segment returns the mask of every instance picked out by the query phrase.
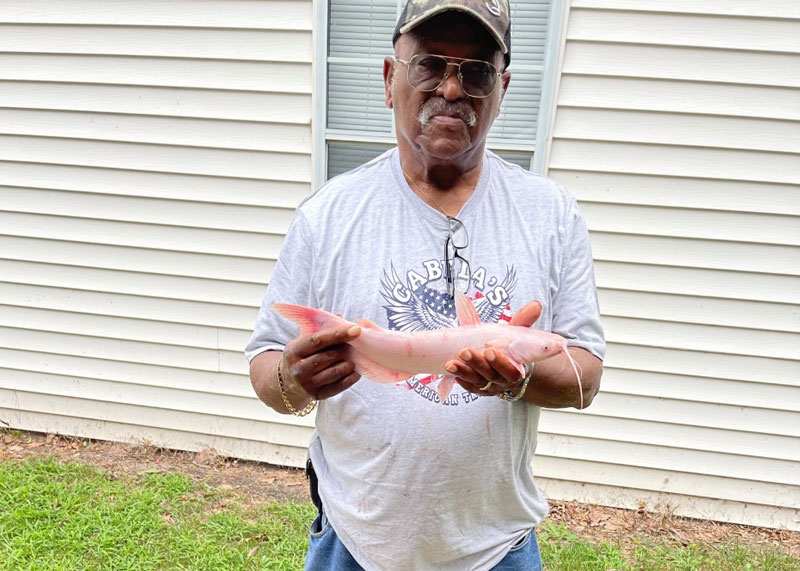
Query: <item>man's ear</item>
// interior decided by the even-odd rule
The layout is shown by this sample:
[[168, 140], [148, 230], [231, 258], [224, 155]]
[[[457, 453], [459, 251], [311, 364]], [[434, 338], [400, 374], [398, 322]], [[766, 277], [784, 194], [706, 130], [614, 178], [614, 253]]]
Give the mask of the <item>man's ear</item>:
[[498, 103], [498, 107], [496, 116], [499, 116], [502, 106], [503, 101], [510, 83], [511, 75], [510, 71], [507, 70], [501, 73], [501, 93], [500, 98]]
[[385, 101], [387, 108], [392, 109], [393, 107], [392, 92], [392, 84], [394, 77], [395, 67], [395, 63], [394, 59], [390, 57], [386, 57], [384, 60], [383, 69], [383, 73], [385, 93]]

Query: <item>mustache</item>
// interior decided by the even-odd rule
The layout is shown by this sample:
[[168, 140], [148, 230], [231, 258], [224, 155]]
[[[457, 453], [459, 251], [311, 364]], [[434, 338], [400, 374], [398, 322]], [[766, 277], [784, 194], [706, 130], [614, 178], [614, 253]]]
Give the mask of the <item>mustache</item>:
[[418, 121], [422, 126], [426, 126], [434, 115], [445, 115], [459, 117], [469, 127], [473, 127], [477, 122], [477, 116], [474, 110], [469, 104], [461, 100], [453, 102], [449, 102], [442, 98], [434, 98], [425, 102], [421, 108], [418, 115]]

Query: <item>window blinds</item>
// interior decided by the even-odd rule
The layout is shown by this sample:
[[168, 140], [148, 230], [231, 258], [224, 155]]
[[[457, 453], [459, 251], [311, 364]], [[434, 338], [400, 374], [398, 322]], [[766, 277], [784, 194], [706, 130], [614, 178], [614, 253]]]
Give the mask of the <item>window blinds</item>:
[[[327, 67], [328, 77], [327, 120], [326, 139], [328, 143], [328, 176], [334, 176], [361, 164], [395, 144], [391, 111], [386, 108], [382, 72], [384, 57], [393, 55], [391, 38], [403, 0], [330, 0]], [[550, 4], [550, 0], [511, 1], [512, 21], [512, 80], [501, 113], [495, 122], [488, 138], [488, 146], [509, 160], [528, 168], [536, 139], [536, 122], [538, 116]]]

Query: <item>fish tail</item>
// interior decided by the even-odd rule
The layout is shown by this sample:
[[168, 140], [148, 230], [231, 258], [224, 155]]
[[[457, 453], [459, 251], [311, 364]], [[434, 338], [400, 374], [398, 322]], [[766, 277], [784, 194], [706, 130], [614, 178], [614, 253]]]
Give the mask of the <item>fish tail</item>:
[[279, 303], [274, 303], [270, 306], [280, 315], [294, 322], [300, 326], [300, 334], [303, 335], [314, 333], [322, 329], [346, 323], [345, 320], [335, 315], [319, 309], [296, 305]]

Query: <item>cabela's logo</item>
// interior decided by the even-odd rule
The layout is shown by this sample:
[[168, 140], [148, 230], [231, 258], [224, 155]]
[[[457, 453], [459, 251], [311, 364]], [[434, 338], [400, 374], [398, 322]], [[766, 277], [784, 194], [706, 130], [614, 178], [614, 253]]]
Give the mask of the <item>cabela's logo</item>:
[[[384, 276], [381, 282], [381, 294], [387, 303], [385, 307], [389, 329], [406, 332], [424, 331], [459, 326], [453, 298], [442, 291], [443, 276], [442, 261], [430, 260], [423, 263], [424, 271], [409, 270], [403, 282], [393, 267]], [[463, 266], [457, 277], [459, 281], [469, 283], [467, 294], [472, 300], [481, 322], [492, 323], [511, 320], [510, 301], [517, 282], [515, 268], [508, 268], [502, 282], [495, 277], [487, 275], [486, 268], [482, 267], [468, 275], [469, 266]], [[441, 379], [440, 375], [420, 374], [405, 380], [407, 387], [429, 401], [440, 403], [436, 390], [429, 389], [428, 385]], [[458, 405], [460, 401], [472, 402], [479, 396], [465, 392], [461, 395], [451, 392], [444, 405]]]

